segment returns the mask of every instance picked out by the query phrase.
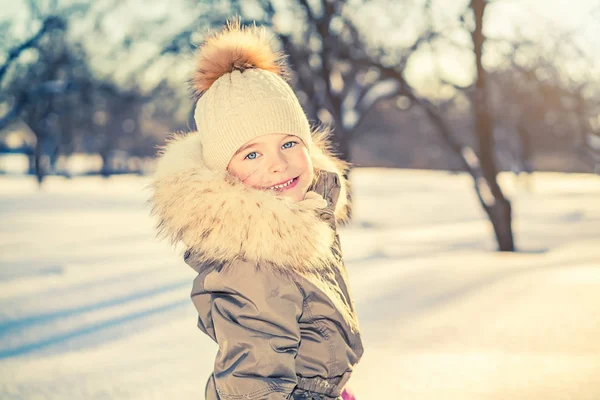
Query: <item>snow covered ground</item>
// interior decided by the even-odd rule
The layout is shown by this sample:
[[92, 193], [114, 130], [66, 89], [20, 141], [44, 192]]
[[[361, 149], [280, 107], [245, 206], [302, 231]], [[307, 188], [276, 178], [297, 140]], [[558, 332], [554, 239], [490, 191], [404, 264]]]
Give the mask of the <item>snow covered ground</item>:
[[[531, 193], [515, 183], [511, 176], [503, 176], [502, 183], [514, 202], [515, 236], [520, 252], [513, 254], [496, 253], [491, 229], [477, 203], [469, 177], [440, 172], [358, 169], [352, 174], [355, 188], [355, 219], [352, 225], [340, 231], [365, 341], [365, 354], [350, 383], [360, 399], [600, 399], [600, 177], [592, 175], [536, 174]], [[0, 399], [201, 399], [217, 347], [196, 328], [196, 314], [189, 298], [194, 272], [180, 259], [181, 252], [154, 240], [144, 187], [149, 181], [138, 177], [49, 179], [41, 192], [30, 178], [0, 176]]]

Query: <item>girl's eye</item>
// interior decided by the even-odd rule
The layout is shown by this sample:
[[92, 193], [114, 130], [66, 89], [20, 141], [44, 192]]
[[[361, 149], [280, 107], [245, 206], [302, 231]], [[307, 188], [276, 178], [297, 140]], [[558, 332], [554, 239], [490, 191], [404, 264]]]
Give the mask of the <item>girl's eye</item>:
[[298, 143], [295, 141], [289, 141], [291, 142], [286, 142], [282, 147], [286, 149], [289, 148], [293, 147]]
[[252, 152], [248, 154], [245, 158], [246, 159], [256, 159], [257, 157], [257, 152]]

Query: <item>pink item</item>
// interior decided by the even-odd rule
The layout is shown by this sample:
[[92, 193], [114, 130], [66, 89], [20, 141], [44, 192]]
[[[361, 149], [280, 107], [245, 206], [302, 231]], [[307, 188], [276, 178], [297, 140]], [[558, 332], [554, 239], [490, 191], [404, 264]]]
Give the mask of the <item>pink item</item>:
[[345, 400], [356, 400], [356, 398], [352, 392], [348, 389], [346, 387], [342, 393], [342, 399]]

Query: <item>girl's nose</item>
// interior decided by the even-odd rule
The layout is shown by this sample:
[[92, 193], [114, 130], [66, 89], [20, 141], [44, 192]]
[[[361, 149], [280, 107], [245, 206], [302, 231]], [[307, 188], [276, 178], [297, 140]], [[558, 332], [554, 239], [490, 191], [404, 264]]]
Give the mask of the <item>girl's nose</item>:
[[272, 173], [276, 173], [283, 172], [287, 169], [288, 165], [287, 159], [285, 158], [286, 157], [279, 152], [275, 154], [274, 154], [270, 165], [269, 170]]

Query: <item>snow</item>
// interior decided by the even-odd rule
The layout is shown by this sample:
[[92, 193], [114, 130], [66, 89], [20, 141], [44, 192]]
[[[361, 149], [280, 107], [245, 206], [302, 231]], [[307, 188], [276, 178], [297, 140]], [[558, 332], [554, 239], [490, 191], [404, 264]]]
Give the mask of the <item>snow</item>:
[[[509, 174], [501, 176], [502, 185], [513, 201], [515, 238], [520, 252], [509, 254], [496, 253], [492, 230], [477, 202], [469, 176], [441, 172], [382, 169], [356, 169], [351, 176], [355, 190], [354, 222], [340, 232], [363, 333], [365, 354], [350, 382], [359, 399], [599, 399], [600, 395], [600, 181], [597, 175], [534, 174], [531, 192]], [[204, 387], [217, 347], [196, 328], [196, 315], [189, 296], [195, 272], [181, 260], [182, 249], [155, 240], [146, 203], [148, 178], [125, 176], [107, 179], [94, 177], [66, 179], [50, 176], [40, 191], [32, 177], [0, 176], [0, 399], [202, 399]]]
[[5, 174], [15, 174], [22, 175], [27, 173], [29, 169], [29, 160], [27, 155], [23, 154], [0, 154], [0, 173]]

